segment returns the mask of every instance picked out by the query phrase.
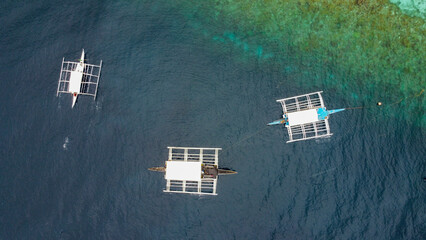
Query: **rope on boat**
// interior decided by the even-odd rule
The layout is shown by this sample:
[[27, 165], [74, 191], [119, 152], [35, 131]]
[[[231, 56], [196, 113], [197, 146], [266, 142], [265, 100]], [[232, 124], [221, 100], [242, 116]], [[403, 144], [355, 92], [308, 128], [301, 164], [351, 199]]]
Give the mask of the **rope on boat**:
[[259, 133], [263, 131], [269, 127], [270, 128], [269, 126], [266, 126], [251, 134], [250, 134], [247, 136], [239, 140], [222, 151], [222, 154], [226, 152], [230, 149], [234, 147], [235, 145], [240, 144], [240, 143], [249, 139], [256, 136]]
[[[322, 175], [327, 174], [333, 171], [337, 170], [342, 167], [346, 167], [346, 168], [355, 163], [355, 161], [349, 162], [342, 161], [339, 165], [329, 168], [311, 175], [310, 178], [315, 178]], [[367, 123], [362, 123], [364, 124], [354, 126], [347, 128], [346, 132], [342, 134], [337, 138], [341, 139], [345, 139], [348, 135], [353, 134], [352, 131], [356, 128], [363, 128]], [[393, 103], [388, 104], [392, 105], [400, 103], [404, 100], [411, 98], [416, 98], [420, 96], [424, 93], [424, 89], [422, 89], [419, 93], [415, 95], [410, 97], [410, 96], [403, 98]], [[320, 157], [330, 155], [333, 150], [333, 148], [329, 148]], [[367, 106], [365, 107], [361, 107], [345, 108], [347, 109], [351, 109], [370, 108], [375, 106]], [[376, 105], [380, 107], [383, 103], [379, 102], [377, 102], [382, 104], [378, 104]], [[387, 134], [382, 134], [377, 136], [383, 136]], [[423, 178], [425, 182], [426, 182], [426, 178]]]
[[[402, 98], [399, 100], [395, 102], [387, 104], [389, 105], [393, 105], [398, 104], [405, 100], [412, 98], [416, 98], [420, 96], [424, 93], [424, 89], [422, 89], [419, 93], [413, 96], [409, 96], [404, 98]], [[354, 107], [344, 108], [348, 110], [349, 109], [355, 109], [370, 108], [374, 106], [361, 106], [357, 107]], [[377, 102], [376, 106], [381, 106], [384, 104], [381, 102]]]

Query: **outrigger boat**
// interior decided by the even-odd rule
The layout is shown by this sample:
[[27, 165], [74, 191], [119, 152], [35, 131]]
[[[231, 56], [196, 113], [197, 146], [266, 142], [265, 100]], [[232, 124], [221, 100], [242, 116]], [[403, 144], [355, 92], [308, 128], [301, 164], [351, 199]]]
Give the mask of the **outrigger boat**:
[[149, 168], [149, 170], [159, 172], [164, 172], [167, 183], [164, 192], [183, 193], [198, 194], [217, 195], [216, 190], [218, 175], [225, 175], [236, 174], [237, 172], [231, 170], [218, 168], [218, 153], [221, 148], [202, 148], [180, 147], [168, 147], [169, 151], [169, 155], [168, 159], [165, 163], [165, 167], [157, 167]]
[[72, 103], [72, 108], [73, 108], [77, 100], [78, 95], [87, 95], [92, 96], [96, 99], [97, 92], [102, 63], [102, 59], [99, 65], [86, 64], [84, 59], [85, 55], [84, 49], [83, 48], [79, 62], [64, 61], [64, 58], [63, 58], [58, 86], [57, 91], [57, 97], [61, 93], [71, 93], [73, 98]]
[[269, 125], [277, 125], [281, 124], [286, 126], [289, 136], [289, 141], [286, 143], [331, 136], [328, 120], [329, 115], [338, 112], [344, 111], [345, 109], [326, 110], [323, 100], [321, 95], [322, 91], [316, 92], [307, 94], [278, 100], [276, 101], [281, 103], [283, 110], [283, 118], [279, 119], [268, 124]]

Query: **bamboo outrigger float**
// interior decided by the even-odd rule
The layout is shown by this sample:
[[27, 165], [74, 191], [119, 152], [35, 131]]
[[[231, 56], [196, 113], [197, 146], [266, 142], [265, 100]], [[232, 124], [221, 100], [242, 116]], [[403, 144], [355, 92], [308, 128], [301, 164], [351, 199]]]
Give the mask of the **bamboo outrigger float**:
[[67, 93], [72, 94], [73, 98], [72, 103], [72, 109], [76, 102], [78, 95], [87, 95], [92, 96], [96, 99], [100, 74], [102, 65], [102, 59], [99, 65], [86, 64], [84, 59], [85, 55], [84, 48], [82, 51], [81, 57], [78, 62], [64, 61], [63, 57], [62, 63], [59, 81], [58, 80], [57, 97], [61, 93]]
[[203, 148], [181, 147], [168, 147], [169, 151], [168, 159], [165, 163], [165, 167], [157, 167], [149, 168], [150, 171], [164, 172], [167, 183], [164, 192], [183, 193], [196, 194], [217, 195], [216, 188], [218, 175], [225, 175], [236, 174], [237, 172], [231, 170], [218, 168], [218, 153], [221, 148]]
[[323, 100], [321, 95], [322, 91], [321, 91], [278, 100], [276, 101], [282, 104], [283, 112], [283, 118], [270, 123], [267, 125], [275, 125], [282, 124], [286, 126], [289, 136], [289, 141], [286, 143], [305, 140], [326, 137], [331, 136], [328, 120], [328, 115], [338, 112], [346, 110], [344, 109], [326, 110]]

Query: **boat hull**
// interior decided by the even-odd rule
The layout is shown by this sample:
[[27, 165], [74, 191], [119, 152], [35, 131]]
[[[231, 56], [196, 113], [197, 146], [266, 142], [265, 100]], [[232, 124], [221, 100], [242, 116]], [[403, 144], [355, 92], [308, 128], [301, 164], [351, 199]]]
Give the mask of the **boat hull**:
[[72, 109], [73, 108], [76, 102], [78, 94], [77, 96], [77, 93], [73, 93], [72, 105]]
[[155, 167], [151, 168], [148, 168], [148, 170], [158, 172], [165, 172], [166, 170], [166, 168], [164, 167]]
[[237, 172], [232, 170], [226, 169], [218, 169], [218, 175], [228, 175], [237, 174]]
[[269, 126], [274, 125], [278, 125], [282, 124], [286, 125], [287, 123], [286, 119], [284, 118], [280, 119], [274, 121], [267, 124]]

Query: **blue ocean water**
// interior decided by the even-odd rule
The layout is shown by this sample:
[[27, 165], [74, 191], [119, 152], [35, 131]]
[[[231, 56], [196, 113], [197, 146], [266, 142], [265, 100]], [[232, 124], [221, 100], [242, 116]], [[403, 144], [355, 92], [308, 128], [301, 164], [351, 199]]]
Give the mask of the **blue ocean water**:
[[[324, 101], [329, 108], [354, 106], [353, 101], [332, 88], [317, 89], [303, 84], [304, 78], [312, 77], [303, 66], [283, 71], [286, 67], [272, 58], [260, 61], [232, 45], [213, 41], [206, 36], [166, 1], [44, 1], [35, 2], [3, 1], [0, 6], [0, 77], [1, 81], [0, 160], [0, 239], [359, 239], [423, 239], [426, 234], [425, 198], [426, 182], [424, 130], [414, 126], [403, 117], [389, 121], [387, 114], [379, 109], [367, 109], [347, 111], [331, 116], [330, 125], [334, 135], [328, 139], [286, 144], [286, 130], [281, 127], [265, 127], [267, 123], [280, 117], [281, 109], [276, 99], [324, 89]], [[148, 171], [149, 167], [162, 166], [167, 158], [167, 146], [223, 147], [219, 165], [239, 171], [237, 175], [219, 177], [218, 196], [210, 197], [162, 193], [166, 183], [162, 174]], [[71, 97], [67, 95], [55, 96], [62, 57], [69, 60], [78, 59], [82, 48], [86, 50], [88, 63], [98, 63], [102, 58], [103, 66], [97, 100], [80, 96], [75, 108], [71, 110]], [[339, 66], [323, 66], [330, 70]]]

